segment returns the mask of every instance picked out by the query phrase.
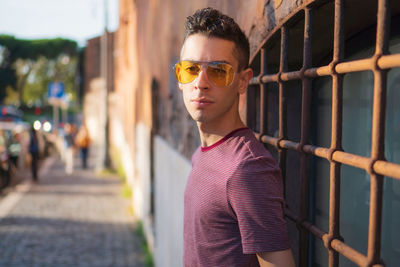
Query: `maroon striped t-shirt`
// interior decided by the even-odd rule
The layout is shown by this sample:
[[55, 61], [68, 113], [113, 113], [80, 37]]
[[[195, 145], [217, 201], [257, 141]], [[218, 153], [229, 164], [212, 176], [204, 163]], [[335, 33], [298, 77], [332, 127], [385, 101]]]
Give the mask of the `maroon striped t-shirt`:
[[184, 267], [259, 266], [255, 253], [290, 249], [286, 223], [283, 216], [284, 203], [282, 182], [280, 170], [270, 154], [255, 137], [250, 129], [244, 128], [234, 131], [215, 144], [209, 147], [199, 147], [192, 157], [192, 169], [186, 186], [184, 200]]

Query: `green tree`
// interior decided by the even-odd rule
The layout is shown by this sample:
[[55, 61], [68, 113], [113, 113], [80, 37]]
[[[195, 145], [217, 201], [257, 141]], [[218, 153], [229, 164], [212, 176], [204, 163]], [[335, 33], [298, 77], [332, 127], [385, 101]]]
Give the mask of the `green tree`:
[[3, 102], [7, 92], [6, 88], [11, 88], [18, 93], [19, 104], [40, 101], [44, 101], [43, 97], [47, 90], [47, 86], [50, 81], [58, 80], [64, 82], [67, 90], [70, 95], [74, 96], [75, 80], [75, 74], [77, 66], [78, 50], [76, 42], [66, 39], [59, 38], [53, 39], [29, 40], [17, 39], [12, 36], [6, 35], [0, 35], [0, 102]]
[[26, 82], [22, 98], [23, 102], [29, 104], [36, 101], [44, 102], [46, 99], [48, 86], [51, 81], [59, 81], [64, 83], [67, 96], [69, 96], [71, 101], [76, 100], [75, 77], [77, 66], [77, 57], [72, 57], [72, 58], [65, 54], [61, 54], [56, 59], [49, 59], [41, 56], [30, 69], [29, 77]]

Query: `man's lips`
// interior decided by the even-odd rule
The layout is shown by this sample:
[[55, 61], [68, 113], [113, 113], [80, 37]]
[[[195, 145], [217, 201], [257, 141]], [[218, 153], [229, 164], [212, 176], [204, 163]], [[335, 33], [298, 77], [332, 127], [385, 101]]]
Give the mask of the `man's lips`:
[[215, 102], [213, 102], [213, 101], [207, 98], [193, 98], [195, 99], [191, 99], [191, 101], [195, 106], [200, 107], [204, 107], [209, 105]]

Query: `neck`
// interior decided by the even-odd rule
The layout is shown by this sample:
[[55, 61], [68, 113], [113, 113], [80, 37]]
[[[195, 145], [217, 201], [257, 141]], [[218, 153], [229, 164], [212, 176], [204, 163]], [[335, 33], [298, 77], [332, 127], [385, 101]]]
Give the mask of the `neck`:
[[245, 125], [241, 120], [239, 116], [234, 120], [225, 122], [226, 123], [211, 124], [213, 123], [204, 123], [198, 122], [197, 124], [201, 141], [201, 146], [204, 147], [210, 146], [214, 144], [233, 131], [237, 129], [245, 127]]

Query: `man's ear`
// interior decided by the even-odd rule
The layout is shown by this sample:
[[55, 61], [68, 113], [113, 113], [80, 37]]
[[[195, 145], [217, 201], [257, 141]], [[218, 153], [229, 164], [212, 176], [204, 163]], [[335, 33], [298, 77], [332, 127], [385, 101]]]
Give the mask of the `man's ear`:
[[253, 76], [253, 71], [251, 68], [247, 68], [239, 73], [240, 77], [239, 78], [239, 84], [238, 93], [241, 94], [245, 93], [249, 84], [250, 81]]

